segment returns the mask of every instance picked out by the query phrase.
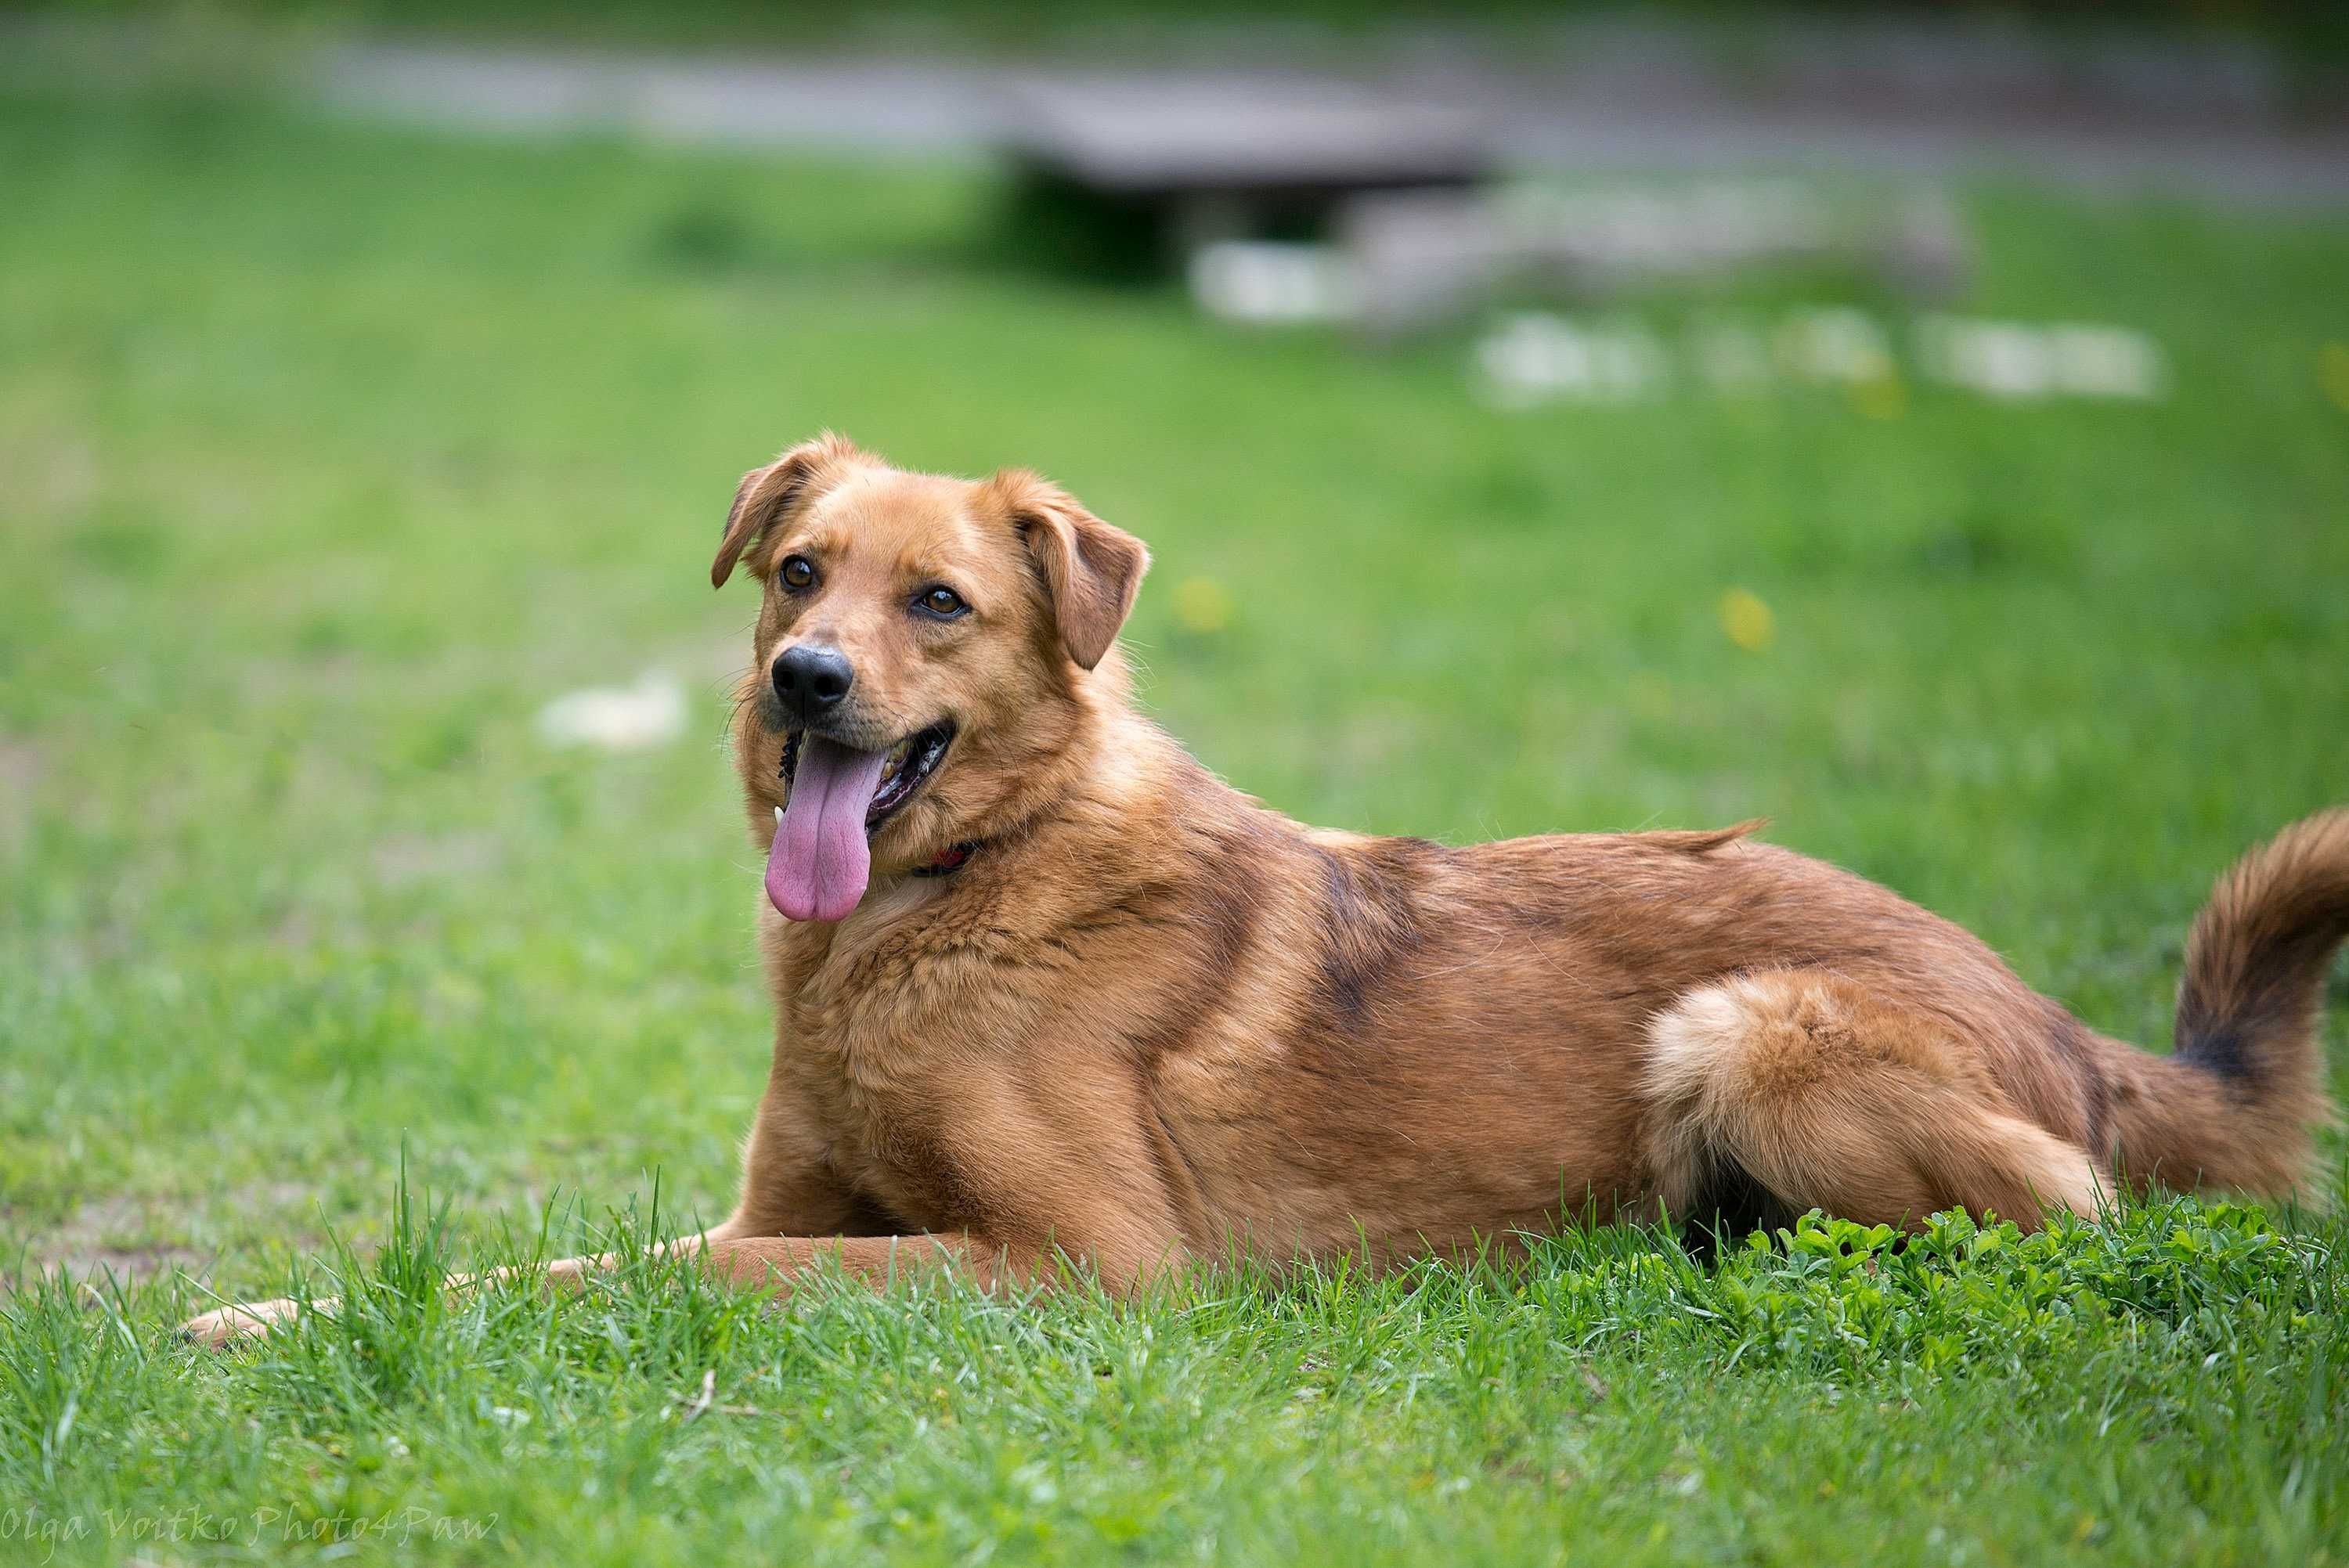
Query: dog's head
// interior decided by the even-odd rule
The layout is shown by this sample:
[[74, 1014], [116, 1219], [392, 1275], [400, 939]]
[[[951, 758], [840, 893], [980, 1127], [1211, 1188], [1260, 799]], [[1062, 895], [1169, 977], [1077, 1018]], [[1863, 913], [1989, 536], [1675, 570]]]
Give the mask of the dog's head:
[[1015, 470], [974, 482], [899, 470], [828, 434], [743, 477], [711, 571], [721, 586], [739, 563], [764, 584], [736, 751], [755, 809], [778, 809], [766, 885], [776, 908], [793, 920], [840, 920], [854, 908], [874, 873], [910, 871], [1014, 816], [1070, 748], [1104, 694], [1122, 696], [1123, 673], [1112, 648], [1148, 562], [1145, 548], [1035, 475]]

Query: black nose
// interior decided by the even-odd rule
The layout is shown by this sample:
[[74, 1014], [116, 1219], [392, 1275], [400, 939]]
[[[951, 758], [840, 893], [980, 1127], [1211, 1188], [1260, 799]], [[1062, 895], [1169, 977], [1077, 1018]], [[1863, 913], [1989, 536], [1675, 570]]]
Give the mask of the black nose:
[[802, 719], [813, 719], [836, 707], [847, 695], [854, 682], [854, 668], [846, 657], [835, 650], [802, 645], [784, 651], [775, 659], [771, 673], [773, 686], [786, 711]]

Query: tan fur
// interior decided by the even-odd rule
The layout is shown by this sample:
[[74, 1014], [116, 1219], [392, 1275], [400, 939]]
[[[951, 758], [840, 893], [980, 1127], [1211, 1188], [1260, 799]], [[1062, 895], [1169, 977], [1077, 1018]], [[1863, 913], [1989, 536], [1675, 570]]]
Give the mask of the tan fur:
[[[873, 883], [847, 919], [794, 924], [759, 898], [760, 941], [778, 1016], [767, 1088], [750, 1132], [740, 1204], [721, 1226], [679, 1243], [723, 1278], [776, 1286], [826, 1254], [863, 1278], [947, 1265], [1005, 1286], [1048, 1282], [1065, 1257], [1122, 1291], [1165, 1268], [1236, 1247], [1278, 1261], [1361, 1250], [1377, 1262], [1464, 1251], [1582, 1217], [1704, 1217], [1744, 1192], [1785, 1213], [1814, 1207], [1908, 1225], [1958, 1203], [2036, 1225], [2045, 1206], [2087, 1211], [2119, 1179], [2287, 1188], [2320, 1115], [2314, 991], [2349, 920], [2349, 811], [2313, 818], [2231, 873], [2198, 925], [2188, 967], [2186, 1057], [2160, 1059], [2091, 1033], [1966, 933], [1860, 878], [1748, 837], [1748, 830], [1542, 837], [1459, 848], [1305, 829], [1219, 783], [1133, 708], [1115, 637], [1147, 561], [1141, 545], [1025, 472], [976, 483], [902, 472], [830, 436], [745, 477], [712, 575], [745, 565], [765, 592], [733, 738], [750, 832], [763, 850], [783, 798], [781, 720], [766, 697], [777, 653], [814, 638], [854, 657], [857, 744], [881, 745], [946, 717], [960, 727], [943, 767], [874, 836]], [[283, 1315], [284, 1303], [206, 1314], [190, 1331], [217, 1344]], [[907, 616], [907, 594], [947, 582], [974, 606], [952, 625]], [[794, 552], [823, 563], [822, 591], [794, 595], [775, 571]], [[955, 844], [979, 846], [951, 876], [913, 875]]]
[[1801, 968], [1745, 976], [1693, 992], [1659, 1018], [1652, 1032], [1650, 1090], [1658, 1108], [1655, 1158], [1665, 1210], [1692, 1218], [1707, 1180], [1731, 1161], [1775, 1194], [1800, 1194], [1813, 1204], [1865, 1222], [1913, 1223], [1944, 1208], [1962, 1205], [2032, 1221], [2047, 1206], [2091, 1214], [2111, 1179], [2085, 1150], [2017, 1115], [1977, 1058], [1934, 1021], [1830, 972]]

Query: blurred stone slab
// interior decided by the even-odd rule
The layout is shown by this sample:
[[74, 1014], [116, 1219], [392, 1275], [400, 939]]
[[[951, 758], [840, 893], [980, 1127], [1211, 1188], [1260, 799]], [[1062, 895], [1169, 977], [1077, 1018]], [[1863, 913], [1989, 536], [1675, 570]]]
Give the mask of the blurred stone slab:
[[1026, 163], [1088, 188], [1119, 195], [1178, 197], [1192, 193], [1300, 195], [1332, 199], [1359, 191], [1470, 187], [1487, 178], [1495, 166], [1491, 139], [1478, 115], [1324, 79], [1292, 77], [1123, 75], [1029, 81], [1015, 90], [1008, 148]]
[[1368, 193], [1461, 191], [1484, 185], [1496, 167], [1493, 139], [1481, 115], [1322, 78], [1291, 76], [1126, 74], [1027, 79], [1009, 95], [1002, 144], [1032, 195], [1038, 191], [1070, 222], [1129, 226], [1164, 265], [1183, 262], [1202, 244], [1220, 240], [1327, 237], [1347, 201]]
[[1504, 289], [1565, 300], [1591, 300], [1639, 288], [1719, 283], [1741, 273], [1806, 268], [1865, 273], [1899, 292], [1929, 297], [1952, 294], [1971, 273], [1972, 249], [1961, 220], [1945, 199], [1928, 192], [1868, 204], [1833, 201], [1798, 181], [1759, 180], [1628, 185], [1573, 191], [1530, 188], [1502, 192], [1403, 192], [1359, 195], [1346, 202], [1337, 230], [1353, 319], [1375, 334], [1405, 331], [1465, 315]]
[[1472, 356], [1472, 385], [1481, 400], [1496, 408], [1517, 411], [1557, 402], [1622, 403], [1687, 391], [1742, 398], [1777, 386], [1841, 388], [1858, 412], [1875, 418], [1896, 418], [1908, 405], [1911, 379], [2005, 402], [2071, 399], [2154, 401], [2166, 396], [2171, 378], [2161, 345], [2147, 333], [2110, 323], [2013, 321], [1931, 314], [1912, 317], [1906, 329], [1878, 313], [1849, 304], [1771, 311], [1714, 309], [1671, 328], [1630, 309], [1588, 312], [1516, 311], [1505, 315], [1477, 338]]

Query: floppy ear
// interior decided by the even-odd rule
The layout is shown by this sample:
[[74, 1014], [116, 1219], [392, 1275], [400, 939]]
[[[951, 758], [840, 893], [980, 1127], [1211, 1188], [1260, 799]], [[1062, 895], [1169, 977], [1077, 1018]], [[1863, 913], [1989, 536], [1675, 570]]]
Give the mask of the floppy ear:
[[[845, 438], [829, 431], [789, 449], [770, 465], [747, 472], [739, 485], [710, 573], [713, 587], [724, 586], [739, 560], [756, 539], [779, 525], [791, 512], [822, 494], [853, 466], [866, 459], [864, 454]], [[754, 558], [750, 570], [761, 577], [765, 573]]]
[[990, 483], [1019, 531], [1048, 588], [1061, 637], [1071, 658], [1082, 669], [1092, 670], [1105, 656], [1133, 607], [1150, 557], [1139, 540], [1095, 517], [1068, 493], [1029, 471], [1012, 470], [999, 473]]

